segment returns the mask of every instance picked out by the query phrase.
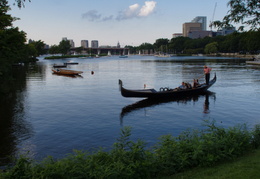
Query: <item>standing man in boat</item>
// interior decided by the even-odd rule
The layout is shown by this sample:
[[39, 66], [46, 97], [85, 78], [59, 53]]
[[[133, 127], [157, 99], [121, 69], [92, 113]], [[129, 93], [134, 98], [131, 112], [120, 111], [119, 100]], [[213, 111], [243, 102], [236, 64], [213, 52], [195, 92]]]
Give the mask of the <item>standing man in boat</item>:
[[211, 68], [210, 68], [205, 65], [204, 67], [204, 71], [206, 84], [207, 86], [209, 84], [210, 76], [210, 74]]

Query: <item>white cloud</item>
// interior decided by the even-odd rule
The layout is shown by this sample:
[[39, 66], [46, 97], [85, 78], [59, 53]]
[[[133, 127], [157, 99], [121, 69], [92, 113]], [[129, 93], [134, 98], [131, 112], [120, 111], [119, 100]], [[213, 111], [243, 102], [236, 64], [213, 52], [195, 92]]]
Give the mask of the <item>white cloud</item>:
[[140, 9], [140, 11], [138, 15], [142, 17], [150, 15], [154, 11], [156, 6], [156, 2], [154, 1], [146, 1], [144, 6]]
[[130, 17], [134, 16], [138, 13], [139, 5], [140, 4], [136, 4], [129, 6], [129, 8], [125, 11], [125, 15], [126, 17]]
[[[128, 8], [122, 11], [118, 12], [118, 14], [115, 19], [120, 21], [121, 20], [125, 20], [129, 19], [136, 18], [146, 17], [153, 13], [156, 7], [156, 2], [154, 1], [145, 1], [145, 3], [141, 8], [139, 4], [136, 4], [138, 3], [129, 6]], [[111, 15], [106, 17], [104, 17], [99, 13], [95, 10], [90, 10], [82, 15], [82, 17], [89, 20], [90, 21], [104, 21], [113, 20], [115, 16]]]
[[144, 5], [140, 8], [140, 5], [138, 4], [134, 4], [128, 7], [129, 8], [125, 10], [120, 12], [119, 13], [116, 19], [118, 20], [122, 20], [134, 18], [145, 17], [153, 13], [155, 9], [156, 5], [156, 2], [154, 1], [146, 1]]

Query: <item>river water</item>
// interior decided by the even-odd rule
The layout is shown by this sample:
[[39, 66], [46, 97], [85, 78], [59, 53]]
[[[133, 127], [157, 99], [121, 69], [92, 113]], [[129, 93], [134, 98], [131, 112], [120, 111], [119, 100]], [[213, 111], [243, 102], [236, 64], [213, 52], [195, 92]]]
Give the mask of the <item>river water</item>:
[[[62, 158], [75, 149], [80, 150], [91, 150], [101, 147], [108, 151], [119, 136], [122, 126], [132, 126], [131, 140], [141, 139], [146, 142], [148, 147], [153, 146], [161, 135], [169, 134], [176, 135], [180, 134], [183, 130], [201, 128], [204, 120], [215, 120], [218, 126], [228, 127], [246, 123], [250, 129], [256, 124], [260, 124], [260, 66], [246, 65], [245, 60], [241, 59], [204, 57], [181, 57], [161, 58], [150, 56], [129, 56], [129, 58], [121, 58], [115, 56], [90, 59], [80, 59], [44, 60], [42, 56], [38, 62], [18, 70], [22, 71], [24, 75], [17, 74], [18, 81], [15, 92], [0, 101], [0, 162], [1, 166], [11, 163], [9, 156], [17, 156], [21, 154], [26, 154], [30, 157], [40, 160], [50, 155], [56, 158]], [[216, 72], [217, 81], [207, 94], [176, 100], [163, 101], [159, 103], [152, 103], [146, 100], [137, 98], [125, 98], [121, 96], [118, 84], [120, 78], [123, 82], [125, 88], [136, 89], [143, 88], [145, 83], [147, 88], [176, 87], [180, 85], [182, 81], [192, 82], [193, 78], [200, 78], [200, 82], [204, 82], [203, 71], [203, 65], [207, 65], [212, 68], [211, 79]], [[64, 76], [53, 75], [51, 70], [54, 63], [61, 64], [70, 60], [80, 63], [76, 65], [69, 65], [68, 69], [85, 71], [80, 77], [73, 78]]]

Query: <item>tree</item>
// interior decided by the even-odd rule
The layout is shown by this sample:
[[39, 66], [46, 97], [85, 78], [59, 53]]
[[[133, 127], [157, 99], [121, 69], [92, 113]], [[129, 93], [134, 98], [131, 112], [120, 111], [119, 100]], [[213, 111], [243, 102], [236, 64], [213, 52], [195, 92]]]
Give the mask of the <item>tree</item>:
[[255, 31], [260, 30], [260, 4], [259, 0], [231, 0], [228, 2], [228, 6], [230, 6], [230, 10], [229, 10], [227, 15], [223, 18], [222, 22], [220, 21], [216, 21], [211, 24], [213, 26], [222, 28], [223, 27], [228, 27], [232, 26], [232, 23], [238, 24], [242, 24], [241, 25], [238, 30], [243, 31], [245, 27], [245, 26], [249, 26], [250, 30]]
[[187, 37], [178, 37], [176, 38], [172, 38], [170, 42], [170, 46], [169, 46], [172, 51], [173, 49], [173, 52], [178, 53], [182, 53], [185, 48], [185, 43], [187, 43], [187, 41], [193, 40]]
[[7, 13], [10, 9], [9, 5], [8, 7], [8, 2], [5, 0], [1, 0], [0, 3], [0, 30], [3, 30], [11, 26], [12, 26], [12, 22], [18, 18], [15, 18], [8, 14]]
[[62, 55], [67, 55], [68, 54], [71, 47], [70, 42], [67, 40], [62, 40], [59, 44], [60, 53], [62, 53]]
[[35, 52], [32, 48], [25, 44], [26, 40], [26, 33], [22, 31], [20, 31], [18, 27], [14, 27], [12, 26], [12, 22], [17, 19], [6, 13], [10, 10], [7, 0], [1, 0], [0, 3], [0, 40], [0, 77], [11, 73], [12, 65], [12, 64], [20, 62], [25, 62], [27, 61], [34, 56]]
[[44, 49], [45, 45], [45, 43], [43, 41], [39, 40], [37, 41], [29, 40], [29, 44], [33, 45], [37, 51], [37, 56], [41, 55], [46, 54], [46, 49]]
[[49, 52], [51, 54], [56, 54], [60, 53], [59, 48], [59, 46], [58, 45], [54, 45], [50, 47]]
[[167, 46], [169, 42], [169, 39], [159, 38], [161, 39], [157, 39], [155, 43], [153, 44], [154, 46], [157, 50], [161, 48], [163, 46]]
[[[24, 7], [24, 3], [26, 0], [16, 0], [14, 1], [18, 4], [17, 5], [19, 8]], [[29, 0], [27, 1], [31, 2], [31, 0]], [[14, 4], [15, 4], [15, 3], [14, 2]]]
[[205, 46], [205, 52], [206, 54], [217, 53], [218, 51], [218, 46], [217, 42], [213, 42], [208, 44]]

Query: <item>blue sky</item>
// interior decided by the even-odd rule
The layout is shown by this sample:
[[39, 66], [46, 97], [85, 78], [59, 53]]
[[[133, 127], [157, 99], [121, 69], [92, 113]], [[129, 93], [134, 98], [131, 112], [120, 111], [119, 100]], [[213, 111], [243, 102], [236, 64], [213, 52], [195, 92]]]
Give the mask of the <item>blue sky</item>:
[[41, 40], [50, 45], [58, 45], [63, 37], [74, 40], [76, 46], [80, 46], [80, 40], [98, 40], [100, 45], [108, 45], [115, 46], [119, 40], [121, 46], [129, 45], [138, 46], [145, 42], [150, 43], [154, 43], [156, 39], [163, 38], [171, 39], [173, 33], [182, 33], [182, 23], [189, 22], [196, 16], [207, 16], [208, 25], [212, 18], [215, 5], [217, 3], [214, 20], [222, 20], [229, 10], [227, 6], [228, 0], [33, 0], [25, 2], [25, 8], [19, 8], [12, 5], [15, 0], [9, 0], [10, 6], [12, 10], [8, 12], [13, 16], [21, 19], [15, 22], [13, 26], [17, 26], [22, 30], [26, 32], [28, 39]]

